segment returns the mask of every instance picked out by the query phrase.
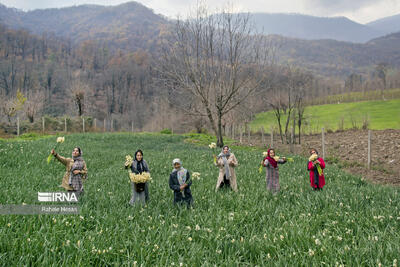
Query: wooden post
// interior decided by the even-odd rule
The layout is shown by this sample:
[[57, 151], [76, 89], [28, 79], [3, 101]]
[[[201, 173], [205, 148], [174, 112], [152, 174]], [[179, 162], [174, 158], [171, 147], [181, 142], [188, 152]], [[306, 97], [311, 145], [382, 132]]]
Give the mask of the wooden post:
[[110, 131], [113, 132], [114, 130], [114, 120], [112, 117], [111, 122], [111, 127]]
[[324, 160], [325, 158], [325, 139], [324, 128], [322, 128], [322, 156]]
[[46, 118], [42, 117], [42, 131], [44, 134], [45, 130], [45, 119]]
[[64, 121], [64, 130], [66, 134], [67, 132], [67, 119], [65, 116]]
[[270, 145], [272, 149], [274, 146], [274, 134], [273, 127], [271, 127], [271, 142], [270, 140], [271, 144]]
[[97, 128], [97, 121], [95, 117], [94, 119], [94, 128], [95, 132]]
[[293, 128], [292, 126], [291, 133], [290, 147], [290, 151], [293, 155], [294, 147], [293, 147], [294, 145], [294, 137]]
[[368, 169], [370, 169], [371, 161], [371, 130], [368, 130]]
[[17, 116], [17, 136], [21, 135], [20, 134], [20, 125], [19, 116]]
[[134, 127], [133, 129], [134, 125], [132, 120], [131, 125], [131, 132], [134, 132]]
[[103, 119], [103, 132], [105, 132], [106, 128], [106, 119]]
[[243, 129], [244, 128], [240, 127], [240, 143], [242, 143], [243, 139], [242, 141], [243, 135]]
[[85, 120], [83, 116], [82, 118], [82, 125], [83, 133], [85, 133]]
[[248, 142], [250, 145], [251, 135], [250, 125], [247, 125], [248, 131]]
[[265, 144], [264, 135], [264, 127], [261, 127], [261, 140], [263, 146]]
[[231, 138], [234, 139], [235, 139], [235, 130], [234, 123], [232, 123], [231, 128], [232, 126], [231, 134]]

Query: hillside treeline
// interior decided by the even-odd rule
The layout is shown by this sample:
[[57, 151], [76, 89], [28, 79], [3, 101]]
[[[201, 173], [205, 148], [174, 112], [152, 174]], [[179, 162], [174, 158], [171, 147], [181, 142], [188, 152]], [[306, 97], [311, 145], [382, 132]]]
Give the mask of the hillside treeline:
[[[135, 129], [158, 130], [165, 128], [201, 130], [208, 127], [206, 120], [199, 116], [186, 121], [185, 117], [190, 115], [182, 113], [178, 106], [179, 102], [169, 89], [162, 84], [158, 83], [157, 60], [161, 55], [161, 46], [156, 49], [147, 50], [139, 49], [135, 51], [112, 49], [104, 42], [90, 40], [75, 44], [71, 40], [59, 38], [52, 34], [35, 35], [25, 30], [12, 30], [0, 24], [0, 87], [2, 123], [15, 124], [16, 115], [33, 123], [41, 115], [60, 116], [90, 116], [99, 120], [115, 119], [116, 124], [131, 128], [132, 123]], [[300, 68], [301, 64], [288, 63], [273, 66], [265, 73], [268, 84], [246, 100], [244, 105], [239, 106], [224, 118], [224, 128], [234, 123], [237, 125], [251, 120], [255, 113], [275, 108], [268, 100], [272, 99], [284, 109], [295, 103], [288, 103], [289, 99], [293, 99], [292, 94], [301, 95], [301, 100], [308, 104], [313, 104], [313, 99], [318, 99], [319, 103], [324, 96], [357, 91], [362, 92], [373, 90], [400, 87], [400, 72], [385, 62], [376, 65], [367, 75], [355, 72], [343, 80], [338, 78], [322, 77]], [[298, 81], [299, 77], [306, 80]], [[292, 84], [302, 84], [297, 87]]]
[[[152, 70], [150, 57], [145, 51], [130, 52], [118, 51], [111, 53], [106, 45], [102, 45], [95, 41], [87, 41], [75, 46], [68, 40], [64, 40], [51, 35], [35, 36], [24, 30], [12, 30], [0, 25], [0, 81], [1, 111], [10, 122], [17, 112], [21, 116], [25, 116], [33, 121], [37, 115], [46, 114], [59, 117], [64, 114], [93, 116], [99, 119], [109, 118], [113, 116], [122, 117], [134, 121], [136, 127], [142, 128], [151, 116], [154, 100], [154, 89], [151, 82]], [[17, 91], [27, 98], [22, 109], [18, 110]]]

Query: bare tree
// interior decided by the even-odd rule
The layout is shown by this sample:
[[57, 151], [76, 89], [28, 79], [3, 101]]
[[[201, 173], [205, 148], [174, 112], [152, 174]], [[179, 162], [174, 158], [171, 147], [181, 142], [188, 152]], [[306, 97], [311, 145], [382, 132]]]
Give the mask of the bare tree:
[[248, 15], [230, 13], [225, 10], [217, 15], [210, 15], [207, 9], [201, 6], [196, 9], [195, 15], [190, 17], [183, 21], [178, 19], [175, 26], [174, 38], [168, 42], [161, 65], [160, 72], [165, 85], [179, 95], [190, 95], [187, 99], [196, 102], [196, 106], [191, 103], [181, 106], [190, 113], [207, 117], [210, 124], [217, 137], [217, 146], [223, 146], [223, 117], [238, 106], [262, 84], [262, 73], [268, 61], [269, 46], [264, 36], [253, 34]]
[[44, 92], [40, 91], [35, 91], [37, 92], [31, 93], [28, 95], [27, 100], [24, 106], [25, 114], [27, 117], [30, 123], [34, 122], [35, 115], [39, 112], [40, 112], [43, 107], [45, 99]]
[[387, 74], [389, 67], [389, 65], [388, 64], [383, 62], [384, 63], [380, 63], [375, 67], [375, 71], [377, 76], [382, 82], [382, 86], [383, 86], [381, 90], [382, 99], [384, 99], [384, 90], [386, 90], [387, 85]]

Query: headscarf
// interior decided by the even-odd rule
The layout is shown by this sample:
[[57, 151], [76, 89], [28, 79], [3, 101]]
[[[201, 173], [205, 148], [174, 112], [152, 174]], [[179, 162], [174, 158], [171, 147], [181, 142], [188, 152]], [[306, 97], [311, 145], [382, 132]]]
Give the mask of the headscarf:
[[[136, 169], [139, 174], [140, 174], [144, 171], [143, 160], [143, 154], [142, 149], [141, 151], [140, 149], [136, 151], [135, 154], [135, 161], [137, 162], [136, 166], [137, 164]], [[137, 154], [140, 153], [141, 153], [142, 157], [142, 158], [139, 162], [137, 159]]]
[[275, 149], [270, 149], [272, 148], [268, 149], [267, 153], [267, 157], [264, 158], [264, 163], [266, 159], [267, 161], [268, 159], [268, 161], [273, 168], [277, 168], [277, 161], [272, 157], [270, 155], [271, 150], [275, 151], [273, 150]]
[[[221, 153], [218, 156], [218, 158], [222, 158], [224, 164], [225, 172], [226, 179], [229, 180], [231, 176], [228, 161], [229, 156], [230, 158], [231, 152], [231, 151], [229, 147], [228, 146], [224, 146], [222, 149]], [[228, 148], [228, 153], [225, 154], [224, 151], [225, 148]]]
[[177, 162], [178, 163], [180, 164], [180, 168], [178, 169], [173, 168], [175, 169], [172, 171], [176, 171], [177, 173], [177, 178], [180, 185], [182, 185], [186, 183], [187, 174], [187, 170], [182, 167], [182, 163], [180, 159], [177, 158], [173, 160], [173, 164], [174, 166]]

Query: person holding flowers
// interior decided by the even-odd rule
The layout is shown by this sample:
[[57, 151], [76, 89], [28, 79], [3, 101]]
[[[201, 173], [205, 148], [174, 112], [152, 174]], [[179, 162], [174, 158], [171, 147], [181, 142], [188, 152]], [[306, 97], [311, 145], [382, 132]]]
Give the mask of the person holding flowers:
[[189, 171], [182, 167], [182, 163], [180, 159], [177, 158], [172, 161], [174, 168], [170, 175], [169, 182], [169, 186], [174, 192], [174, 204], [182, 204], [186, 203], [188, 208], [192, 205], [193, 199], [190, 188], [192, 182]]
[[215, 190], [218, 191], [218, 189], [224, 185], [229, 185], [233, 191], [237, 192], [238, 191], [237, 186], [237, 181], [235, 172], [235, 168], [238, 166], [238, 162], [234, 154], [233, 154], [228, 146], [224, 146], [222, 149], [221, 153], [219, 154], [215, 163], [216, 166], [219, 167], [219, 174]]
[[[135, 183], [135, 182], [131, 180], [132, 194], [129, 204], [133, 205], [136, 202], [141, 201], [142, 203], [150, 201], [149, 200], [149, 191], [148, 186], [149, 188], [148, 181], [147, 181], [143, 183]], [[135, 152], [135, 159], [127, 164], [125, 164], [125, 168], [130, 168], [132, 174], [137, 175], [141, 175], [145, 173], [150, 173], [149, 168], [147, 163], [143, 158], [143, 153], [140, 149]]]
[[82, 157], [82, 151], [80, 147], [75, 147], [72, 152], [72, 158], [67, 158], [60, 156], [53, 148], [50, 153], [60, 162], [66, 167], [66, 171], [63, 178], [61, 186], [68, 191], [75, 192], [79, 195], [83, 193], [83, 181], [87, 179], [87, 167], [85, 162]]
[[311, 149], [310, 152], [310, 157], [308, 163], [308, 170], [310, 173], [310, 183], [311, 187], [315, 190], [322, 190], [322, 189], [325, 184], [325, 180], [323, 170], [325, 168], [325, 164], [324, 159], [318, 156], [318, 151], [315, 149]]
[[286, 158], [284, 157], [280, 158], [275, 155], [275, 151], [273, 148], [269, 148], [271, 149], [268, 149], [266, 157], [263, 159], [262, 163], [265, 168], [266, 166], [266, 182], [267, 188], [270, 192], [275, 193], [279, 192], [280, 188], [279, 179], [279, 169], [278, 164], [283, 164], [287, 162]]

